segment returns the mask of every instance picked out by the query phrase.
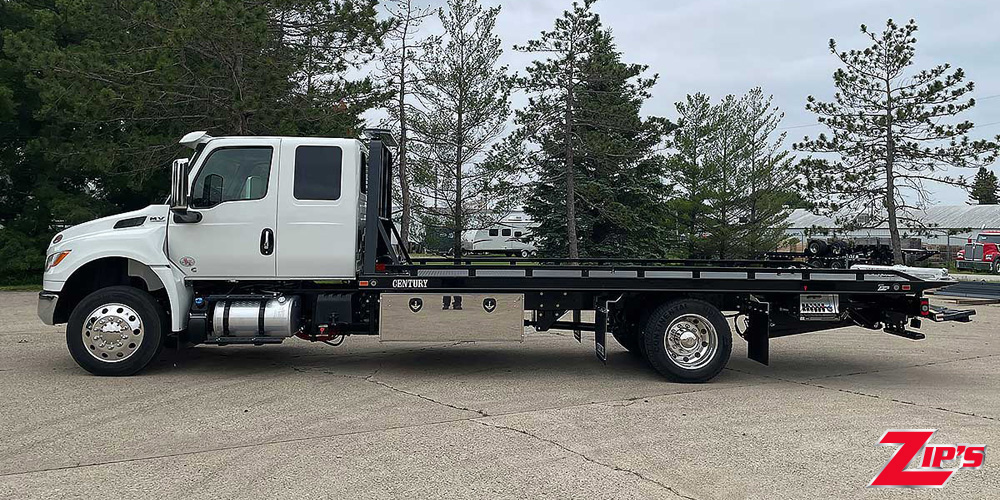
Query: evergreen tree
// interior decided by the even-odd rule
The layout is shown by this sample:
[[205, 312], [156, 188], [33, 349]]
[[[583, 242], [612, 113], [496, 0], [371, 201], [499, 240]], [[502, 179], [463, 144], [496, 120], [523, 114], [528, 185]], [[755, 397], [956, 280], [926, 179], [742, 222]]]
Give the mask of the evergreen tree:
[[917, 26], [913, 20], [901, 27], [890, 19], [881, 33], [870, 32], [863, 24], [860, 31], [871, 40], [871, 45], [863, 50], [838, 51], [836, 41], [830, 40], [830, 50], [843, 66], [832, 75], [837, 91], [832, 102], [821, 102], [810, 95], [806, 108], [818, 115], [818, 120], [832, 131], [832, 137], [822, 133], [815, 139], [806, 138], [795, 147], [804, 151], [838, 155], [838, 160], [810, 157], [801, 163], [806, 188], [821, 210], [836, 217], [847, 228], [861, 213], [874, 215], [873, 224], [888, 223], [896, 263], [903, 264], [900, 234], [900, 225], [921, 229], [921, 220], [907, 215], [907, 209], [923, 209], [928, 201], [927, 183], [947, 184], [966, 187], [966, 178], [948, 175], [948, 168], [977, 167], [992, 163], [996, 157], [998, 146], [995, 141], [971, 140], [967, 134], [974, 128], [971, 122], [948, 123], [949, 119], [974, 106], [975, 101], [965, 96], [975, 88], [972, 82], [964, 83], [965, 73], [946, 64], [911, 73], [906, 71], [914, 62]]
[[[71, 224], [163, 200], [168, 184], [170, 160], [186, 152], [175, 143], [183, 133], [204, 129], [216, 134], [266, 134], [350, 136], [359, 132], [362, 113], [377, 103], [380, 95], [370, 79], [353, 80], [342, 76], [369, 60], [388, 24], [376, 20], [375, 0], [270, 0], [252, 3], [232, 0], [147, 2], [135, 0], [114, 2], [83, 0], [72, 2], [0, 2], [2, 87], [15, 90], [13, 115], [3, 113], [3, 130], [18, 129], [15, 140], [0, 147], [15, 156], [0, 156], [0, 178], [10, 179], [0, 197], [10, 209], [1, 214], [5, 241], [50, 236], [54, 224]], [[30, 258], [39, 263], [45, 245], [38, 242]], [[11, 92], [0, 90], [0, 102], [7, 101]]]
[[433, 15], [437, 12], [429, 8], [416, 6], [412, 0], [392, 0], [387, 4], [386, 10], [393, 24], [384, 37], [386, 47], [379, 62], [381, 79], [388, 83], [394, 95], [387, 103], [386, 108], [390, 115], [389, 125], [395, 132], [398, 144], [398, 149], [395, 158], [400, 206], [400, 234], [406, 241], [400, 243], [407, 247], [411, 237], [412, 206], [414, 202], [411, 191], [412, 171], [409, 160], [409, 109], [412, 105], [413, 88], [419, 83], [419, 73], [415, 65], [421, 59], [434, 41], [434, 37], [428, 38], [420, 36], [420, 28], [426, 18]]
[[430, 202], [430, 219], [449, 229], [453, 236], [452, 250], [457, 257], [461, 254], [461, 236], [463, 231], [483, 226], [482, 218], [495, 211], [497, 200], [513, 193], [505, 187], [513, 174], [502, 169], [506, 166], [487, 161], [487, 154], [502, 133], [510, 113], [510, 87], [507, 81], [506, 68], [497, 64], [502, 52], [500, 38], [493, 32], [500, 7], [483, 9], [476, 0], [449, 0], [447, 10], [440, 10], [439, 17], [445, 31], [444, 37], [429, 49], [425, 57], [416, 63], [422, 78], [414, 90], [421, 107], [413, 115], [414, 155], [419, 164], [417, 191], [422, 198]]
[[668, 162], [670, 177], [679, 193], [669, 204], [668, 225], [678, 232], [676, 256], [686, 258], [710, 258], [727, 259], [758, 258], [762, 252], [775, 250], [784, 240], [784, 223], [788, 210], [785, 206], [799, 202], [794, 194], [796, 175], [789, 152], [783, 150], [784, 134], [774, 135], [783, 116], [759, 87], [742, 96], [728, 96], [715, 106], [705, 94], [688, 95], [685, 102], [675, 105], [681, 117], [671, 145], [674, 151]]
[[[575, 130], [580, 123], [577, 95], [585, 84], [586, 76], [582, 70], [601, 29], [600, 19], [591, 9], [594, 0], [585, 0], [582, 5], [574, 2], [572, 8], [555, 21], [553, 30], [542, 32], [540, 38], [528, 41], [525, 46], [515, 46], [515, 50], [546, 56], [545, 60], [536, 60], [526, 69], [527, 75], [517, 80], [529, 95], [527, 109], [518, 111], [517, 120], [526, 138], [547, 152], [537, 163], [539, 180], [534, 186], [532, 199], [538, 200], [540, 205], [525, 207], [540, 225], [532, 231], [543, 252], [558, 252], [562, 246], [570, 258], [579, 258], [579, 244], [576, 183], [577, 174], [576, 155], [579, 145]], [[553, 217], [555, 207], [562, 207], [563, 218], [561, 223]], [[561, 194], [562, 200], [552, 198], [555, 193]]]
[[601, 27], [599, 19], [590, 9], [592, 1], [573, 8], [555, 23], [555, 29], [530, 42], [522, 50], [537, 53], [552, 52], [546, 60], [533, 62], [520, 82], [531, 94], [528, 107], [517, 114], [517, 141], [525, 140], [535, 146], [528, 159], [533, 180], [525, 210], [538, 225], [531, 234], [544, 255], [595, 256], [651, 257], [662, 255], [662, 208], [669, 192], [663, 181], [664, 159], [655, 152], [670, 125], [664, 119], [640, 117], [641, 108], [657, 78], [641, 78], [647, 66], [624, 63], [609, 31]]
[[708, 204], [711, 183], [715, 175], [711, 170], [716, 164], [710, 160], [718, 123], [717, 110], [711, 105], [709, 97], [701, 93], [686, 96], [685, 102], [678, 102], [675, 106], [679, 116], [678, 126], [672, 134], [671, 148], [675, 152], [668, 157], [668, 178], [675, 188], [675, 197], [669, 201], [666, 226], [674, 229], [676, 237], [671, 240], [672, 256], [682, 258], [706, 258], [709, 252], [705, 236], [708, 232], [707, 217], [710, 208]]
[[995, 205], [999, 203], [998, 198], [998, 191], [1000, 188], [996, 174], [984, 167], [980, 167], [973, 181], [970, 196], [978, 205]]

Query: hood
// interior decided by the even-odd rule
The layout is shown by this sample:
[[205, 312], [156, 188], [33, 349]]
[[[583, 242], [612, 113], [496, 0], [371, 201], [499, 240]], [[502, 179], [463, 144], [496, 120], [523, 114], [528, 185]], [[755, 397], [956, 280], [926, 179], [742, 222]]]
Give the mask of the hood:
[[[58, 233], [53, 238], [52, 246], [65, 244], [79, 238], [106, 232], [119, 231], [143, 227], [151, 223], [161, 224], [165, 222], [170, 208], [166, 205], [151, 205], [141, 209], [105, 217], [73, 226]], [[55, 243], [55, 238], [61, 236], [61, 240]]]

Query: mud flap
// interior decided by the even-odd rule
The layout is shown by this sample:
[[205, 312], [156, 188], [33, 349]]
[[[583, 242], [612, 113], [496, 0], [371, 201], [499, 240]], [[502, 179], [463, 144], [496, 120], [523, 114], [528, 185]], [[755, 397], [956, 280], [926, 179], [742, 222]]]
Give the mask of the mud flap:
[[595, 348], [596, 354], [599, 360], [606, 364], [607, 357], [606, 350], [606, 340], [607, 334], [610, 328], [610, 310], [613, 304], [618, 303], [623, 296], [621, 294], [613, 300], [608, 300], [604, 297], [599, 297], [595, 298]]
[[744, 338], [747, 342], [748, 346], [748, 358], [765, 365], [769, 365], [769, 336], [770, 332], [769, 303], [751, 300], [745, 303], [746, 308], [745, 312], [749, 320], [747, 329], [744, 334]]
[[[581, 323], [581, 310], [575, 309], [572, 316], [573, 323], [577, 325]], [[578, 342], [578, 343], [582, 343], [582, 331], [579, 329], [573, 329], [574, 337]]]

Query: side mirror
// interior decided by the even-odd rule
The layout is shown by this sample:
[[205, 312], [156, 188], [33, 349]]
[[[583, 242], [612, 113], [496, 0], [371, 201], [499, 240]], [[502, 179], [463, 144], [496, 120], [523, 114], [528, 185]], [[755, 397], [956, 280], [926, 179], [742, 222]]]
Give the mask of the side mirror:
[[169, 203], [171, 211], [182, 213], [186, 212], [188, 208], [189, 189], [188, 180], [188, 159], [177, 159], [172, 162], [171, 179], [171, 190]]

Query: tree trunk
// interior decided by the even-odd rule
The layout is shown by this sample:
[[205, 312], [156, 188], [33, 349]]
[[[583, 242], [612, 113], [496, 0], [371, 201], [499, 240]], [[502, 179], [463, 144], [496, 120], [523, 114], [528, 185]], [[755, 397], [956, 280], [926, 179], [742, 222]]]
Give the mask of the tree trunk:
[[571, 56], [567, 89], [565, 109], [565, 159], [566, 196], [567, 231], [569, 258], [579, 258], [575, 209], [575, 188], [574, 155], [572, 136], [573, 110], [573, 90], [574, 56]]
[[896, 211], [894, 176], [894, 139], [892, 127], [892, 100], [890, 83], [887, 78], [886, 83], [887, 94], [886, 157], [886, 194], [885, 205], [888, 217], [888, 223], [894, 263], [900, 265], [904, 263]]
[[410, 189], [407, 168], [407, 131], [405, 101], [405, 44], [400, 73], [399, 94], [398, 100], [400, 132], [398, 152], [398, 168], [401, 196], [401, 210], [400, 235], [402, 239], [399, 244], [409, 251], [409, 234], [411, 214], [411, 206]]
[[463, 215], [462, 199], [463, 195], [462, 190], [462, 178], [463, 174], [462, 170], [463, 160], [462, 162], [464, 140], [463, 133], [463, 110], [459, 109], [457, 113], [456, 132], [457, 136], [456, 147], [455, 172], [455, 187], [454, 232], [453, 250], [455, 258], [460, 258], [462, 251], [461, 245], [462, 241]]

